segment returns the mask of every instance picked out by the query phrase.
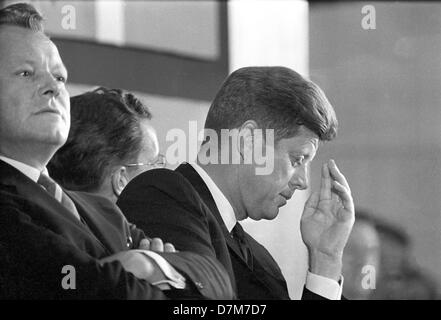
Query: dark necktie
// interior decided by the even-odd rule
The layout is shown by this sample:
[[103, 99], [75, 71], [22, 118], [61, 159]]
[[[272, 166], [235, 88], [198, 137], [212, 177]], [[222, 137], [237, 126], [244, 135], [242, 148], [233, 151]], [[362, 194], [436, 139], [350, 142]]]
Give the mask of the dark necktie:
[[232, 238], [233, 238], [240, 249], [242, 255], [248, 266], [252, 267], [253, 263], [252, 254], [249, 246], [245, 236], [245, 233], [242, 227], [239, 223], [236, 223], [236, 224], [232, 230], [231, 233]]
[[79, 220], [81, 219], [73, 201], [65, 194], [60, 186], [48, 176], [42, 173], [39, 178], [37, 182], [39, 184], [50, 194], [66, 208]]

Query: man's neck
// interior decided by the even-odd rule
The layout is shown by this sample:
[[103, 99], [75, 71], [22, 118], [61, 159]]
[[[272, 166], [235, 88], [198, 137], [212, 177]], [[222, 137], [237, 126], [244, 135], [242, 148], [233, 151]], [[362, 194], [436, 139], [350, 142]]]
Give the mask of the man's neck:
[[90, 192], [101, 196], [106, 198], [115, 204], [117, 204], [116, 203], [118, 199], [118, 195], [116, 195], [111, 186], [110, 182], [106, 183], [108, 181], [106, 180], [105, 180], [102, 186], [96, 191], [92, 191]]
[[29, 146], [18, 145], [16, 146], [8, 146], [2, 145], [0, 148], [0, 155], [4, 156], [11, 159], [21, 162], [39, 170], [39, 171], [43, 171], [52, 157], [58, 148], [45, 146], [40, 148], [41, 147], [33, 145]]
[[221, 191], [225, 197], [230, 203], [233, 208], [236, 218], [238, 221], [242, 220], [247, 217], [243, 206], [240, 200], [240, 196], [238, 188], [237, 178], [237, 170], [236, 165], [214, 164], [202, 164], [198, 162], [198, 164], [210, 177], [216, 185]]

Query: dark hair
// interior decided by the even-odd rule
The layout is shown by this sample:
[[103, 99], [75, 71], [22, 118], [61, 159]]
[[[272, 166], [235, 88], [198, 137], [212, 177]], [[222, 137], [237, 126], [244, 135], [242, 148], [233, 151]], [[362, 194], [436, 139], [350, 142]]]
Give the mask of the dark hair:
[[43, 22], [43, 18], [40, 14], [32, 5], [25, 3], [18, 3], [6, 7], [0, 10], [0, 26], [5, 25], [15, 26], [24, 28], [36, 31], [44, 32]]
[[120, 89], [109, 89], [101, 87], [93, 91], [85, 93], [71, 98], [71, 128], [67, 141], [64, 146], [59, 149], [48, 165], [48, 169], [52, 177], [67, 189], [93, 192], [100, 188], [106, 176], [110, 175], [114, 166], [137, 158], [142, 148], [142, 141], [143, 135], [139, 120], [146, 119], [151, 119], [152, 116], [147, 107], [131, 93], [124, 92]]
[[205, 128], [215, 130], [219, 135], [222, 129], [228, 129], [239, 128], [246, 120], [255, 120], [260, 129], [274, 129], [275, 141], [285, 138], [290, 138], [296, 134], [300, 126], [303, 125], [316, 134], [320, 140], [331, 140], [336, 136], [338, 123], [334, 110], [322, 90], [315, 84], [289, 68], [277, 67], [247, 67], [239, 69], [232, 73], [224, 82], [211, 105], [205, 123]]

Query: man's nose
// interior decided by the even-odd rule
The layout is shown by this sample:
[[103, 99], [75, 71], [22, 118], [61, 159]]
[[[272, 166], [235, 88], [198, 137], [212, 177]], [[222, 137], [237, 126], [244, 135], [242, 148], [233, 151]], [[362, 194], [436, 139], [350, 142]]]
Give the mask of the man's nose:
[[50, 99], [51, 98], [59, 96], [61, 88], [61, 83], [51, 74], [47, 73], [42, 76], [42, 85], [40, 89], [40, 95], [44, 96]]
[[301, 167], [296, 168], [294, 173], [289, 183], [290, 188], [292, 189], [294, 188], [298, 190], [304, 190], [308, 188], [309, 187], [308, 174], [307, 166], [305, 165], [299, 166]]

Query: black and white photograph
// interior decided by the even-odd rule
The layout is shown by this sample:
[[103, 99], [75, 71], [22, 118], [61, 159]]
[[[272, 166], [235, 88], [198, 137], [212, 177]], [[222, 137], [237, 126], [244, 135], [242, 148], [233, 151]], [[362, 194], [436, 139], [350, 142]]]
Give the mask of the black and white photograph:
[[166, 318], [216, 318], [250, 316], [259, 320], [277, 312], [273, 300], [441, 300], [441, 2], [403, 1], [213, 0], [130, 1], [126, 0], [56, 1], [22, 1], [0, 1], [0, 300], [174, 300], [160, 311]]

